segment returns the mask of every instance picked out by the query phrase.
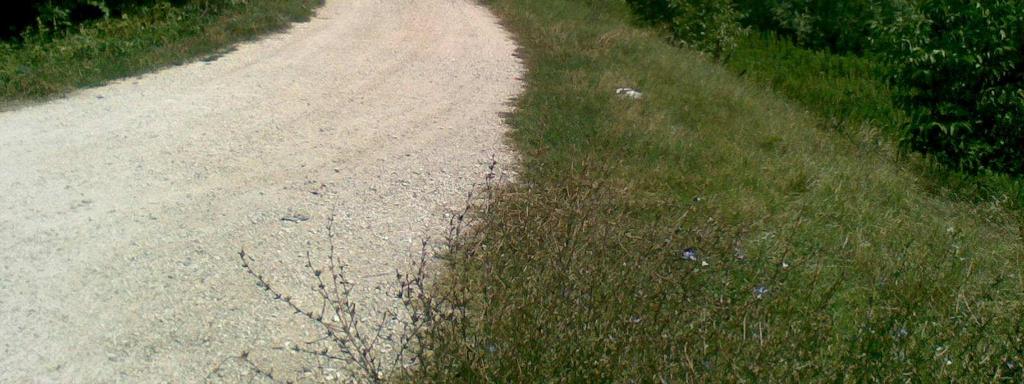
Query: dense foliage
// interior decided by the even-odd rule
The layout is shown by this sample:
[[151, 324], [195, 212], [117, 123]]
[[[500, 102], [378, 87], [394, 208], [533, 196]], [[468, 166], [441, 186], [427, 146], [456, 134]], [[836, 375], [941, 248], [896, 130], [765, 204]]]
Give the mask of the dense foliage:
[[791, 38], [800, 46], [837, 52], [861, 52], [871, 49], [873, 30], [883, 20], [890, 19], [892, 15], [909, 6], [908, 2], [901, 0], [844, 0], [840, 1], [826, 0], [735, 0], [738, 6], [745, 14], [744, 22], [760, 30], [772, 31]]
[[740, 23], [741, 15], [730, 2], [718, 0], [626, 0], [642, 18], [656, 25], [666, 27], [676, 42], [685, 45], [720, 56], [734, 50], [738, 39], [745, 32]]
[[164, 3], [176, 6], [194, 6], [208, 9], [217, 6], [244, 2], [244, 0], [31, 0], [14, 2], [5, 6], [4, 12], [0, 13], [0, 21], [3, 27], [0, 31], [0, 39], [7, 39], [16, 38], [27, 32], [60, 32], [79, 24], [95, 20], [112, 17], [122, 17], [138, 7], [154, 6], [158, 3]]
[[[891, 69], [890, 78], [898, 91], [901, 107], [913, 118], [899, 130], [901, 139], [909, 148], [925, 153], [955, 169], [968, 172], [993, 171], [1024, 175], [1024, 16], [1024, 0], [836, 0], [628, 0], [635, 13], [644, 20], [661, 25], [669, 25], [673, 38], [702, 49], [722, 42], [706, 42], [719, 36], [736, 36], [746, 27], [773, 33], [791, 40], [801, 47], [840, 53], [852, 53], [887, 59], [884, 64]], [[699, 29], [687, 27], [687, 16], [696, 15], [701, 6], [709, 12], [729, 11], [730, 18], [704, 18], [709, 25]], [[705, 30], [732, 30], [710, 35]]]
[[879, 24], [880, 49], [888, 55], [895, 67], [894, 80], [903, 89], [902, 100], [913, 120], [904, 128], [903, 139], [914, 149], [930, 153], [944, 162], [963, 170], [997, 170], [1015, 174], [1024, 174], [1024, 0], [926, 0], [913, 10], [896, 16], [892, 22]]

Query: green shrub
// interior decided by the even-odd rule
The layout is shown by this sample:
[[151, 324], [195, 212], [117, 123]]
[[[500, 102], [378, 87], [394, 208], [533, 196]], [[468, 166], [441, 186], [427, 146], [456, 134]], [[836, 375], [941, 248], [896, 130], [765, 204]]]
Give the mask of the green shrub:
[[898, 97], [912, 118], [901, 135], [908, 147], [930, 154], [944, 163], [968, 172], [996, 171], [1019, 175], [1024, 174], [1024, 55], [1024, 0], [924, 0], [913, 10], [901, 13], [888, 22], [878, 24], [877, 28], [883, 48], [895, 66], [894, 83], [902, 89]]
[[190, 7], [204, 11], [217, 10], [247, 2], [249, 0], [30, 0], [25, 2], [17, 2], [0, 15], [0, 22], [4, 26], [0, 31], [0, 39], [26, 38], [25, 34], [46, 35], [74, 30], [77, 25], [110, 17], [119, 18], [134, 13], [139, 13], [146, 7], [159, 6]]
[[745, 14], [744, 23], [763, 31], [769, 31], [791, 38], [799, 45], [806, 48], [825, 49], [835, 52], [863, 52], [871, 47], [872, 27], [877, 21], [893, 14], [903, 2], [899, 0], [847, 0], [843, 1], [821, 0], [736, 0], [737, 8]]
[[719, 56], [725, 56], [736, 48], [738, 39], [747, 32], [739, 23], [741, 15], [730, 0], [627, 0], [628, 4], [642, 20], [666, 28], [677, 43]]
[[821, 0], [627, 0], [632, 9], [641, 19], [657, 25], [668, 26], [674, 38], [706, 50], [720, 46], [735, 47], [735, 39], [743, 30], [743, 25], [767, 32], [772, 32], [791, 39], [801, 47], [817, 49], [825, 49], [835, 52], [863, 52], [871, 48], [873, 27], [880, 20], [890, 17], [913, 0], [847, 0], [843, 1]]

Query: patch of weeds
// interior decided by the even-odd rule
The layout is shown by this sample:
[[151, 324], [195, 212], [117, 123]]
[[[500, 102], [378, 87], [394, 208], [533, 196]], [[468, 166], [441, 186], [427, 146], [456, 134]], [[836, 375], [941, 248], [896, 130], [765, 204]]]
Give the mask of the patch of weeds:
[[[357, 382], [374, 383], [409, 380], [426, 372], [450, 369], [438, 365], [434, 357], [442, 348], [437, 342], [468, 337], [469, 301], [475, 299], [476, 293], [465, 290], [466, 286], [451, 284], [438, 284], [437, 267], [454, 270], [476, 267], [470, 263], [476, 248], [480, 245], [478, 218], [486, 214], [498, 190], [497, 163], [492, 161], [485, 182], [469, 196], [465, 208], [451, 215], [442, 241], [433, 245], [425, 239], [421, 244], [421, 250], [405, 269], [395, 272], [394, 285], [389, 298], [401, 303], [401, 310], [386, 310], [377, 314], [373, 308], [360, 307], [355, 303], [353, 291], [358, 283], [346, 279], [346, 263], [341, 257], [335, 239], [333, 215], [328, 221], [326, 228], [328, 246], [320, 258], [308, 251], [305, 264], [312, 290], [316, 297], [314, 304], [302, 303], [287, 292], [281, 291], [268, 275], [258, 269], [258, 260], [243, 250], [239, 254], [242, 268], [271, 299], [314, 326], [320, 333], [315, 341], [294, 341], [279, 349], [303, 356], [305, 376], [300, 377], [291, 372], [276, 372], [252, 359], [248, 350], [233, 359], [245, 370], [266, 381], [273, 382], [293, 382], [300, 379], [322, 382]], [[494, 348], [476, 342], [473, 348]], [[210, 376], [221, 374], [215, 370]]]

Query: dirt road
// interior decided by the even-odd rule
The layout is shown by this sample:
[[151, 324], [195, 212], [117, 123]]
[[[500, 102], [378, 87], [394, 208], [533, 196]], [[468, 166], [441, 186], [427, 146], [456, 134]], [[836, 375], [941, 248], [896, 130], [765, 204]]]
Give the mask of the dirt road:
[[[79, 92], [63, 99], [0, 113], [0, 382], [201, 382], [218, 363], [247, 349], [266, 362], [272, 348], [313, 336], [310, 328], [259, 290], [240, 268], [236, 253], [243, 247], [259, 260], [258, 266], [286, 290], [303, 291], [310, 285], [302, 270], [305, 250], [323, 246], [325, 219], [335, 213], [339, 245], [366, 307], [392, 305], [376, 287], [387, 280], [424, 235], [439, 233], [447, 209], [459, 206], [473, 183], [481, 181], [491, 155], [508, 162], [500, 115], [520, 89], [521, 66], [513, 57], [515, 45], [487, 10], [466, 0], [330, 0], [312, 21], [246, 45], [213, 61], [193, 63]], [[280, 370], [293, 369], [285, 359], [267, 363]]]

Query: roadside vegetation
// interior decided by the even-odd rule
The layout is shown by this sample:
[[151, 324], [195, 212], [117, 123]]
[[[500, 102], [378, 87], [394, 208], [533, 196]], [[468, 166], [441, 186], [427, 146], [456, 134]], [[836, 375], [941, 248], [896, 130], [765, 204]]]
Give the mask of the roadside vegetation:
[[[673, 42], [705, 51], [730, 68], [799, 102], [821, 115], [832, 118], [834, 128], [868, 125], [910, 150], [926, 155], [930, 164], [922, 171], [931, 174], [938, 188], [960, 198], [1008, 198], [1015, 206], [1024, 201], [1024, 151], [1024, 119], [1024, 55], [1024, 4], [1017, 0], [983, 1], [922, 0], [850, 1], [628, 0], [637, 20], [665, 32]], [[698, 15], [707, 21], [685, 29]]]
[[[718, 59], [669, 43], [660, 29], [637, 28], [632, 8], [615, 0], [510, 0], [489, 2], [520, 40], [529, 69], [527, 89], [509, 120], [523, 163], [517, 183], [499, 189], [445, 256], [448, 276], [438, 282], [432, 303], [452, 296], [466, 314], [435, 328], [417, 371], [401, 373], [411, 382], [937, 382], [1020, 382], [1024, 376], [1024, 226], [1006, 193], [966, 199], [942, 191], [938, 164], [951, 165], [967, 179], [1001, 166], [996, 160], [974, 168], [941, 157], [949, 147], [921, 148], [926, 157], [907, 154], [898, 143], [902, 134], [917, 138], [918, 100], [890, 87], [885, 74], [896, 64], [856, 56], [864, 48], [851, 42], [848, 56], [798, 46], [790, 38], [733, 21], [747, 30], [741, 33], [706, 25], [670, 25], [667, 30], [701, 31], [727, 39], [694, 47], [716, 51]], [[615, 96], [616, 87], [633, 87], [644, 92], [639, 100]], [[680, 1], [672, 9], [709, 10]]]
[[[873, 51], [874, 40], [858, 39], [877, 25], [857, 19], [819, 20], [812, 7], [855, 3], [808, 2], [799, 8], [771, 7], [770, 17], [799, 16], [757, 21], [753, 6], [772, 2], [567, 0], [495, 0], [487, 2], [518, 37], [528, 69], [526, 90], [510, 117], [511, 139], [522, 156], [515, 184], [488, 184], [465, 212], [455, 215], [442, 250], [425, 250], [411, 273], [400, 273], [396, 297], [405, 304], [404, 329], [393, 364], [383, 365], [373, 345], [385, 335], [345, 336], [358, 315], [344, 296], [324, 291], [345, 278], [333, 268], [309, 267], [324, 302], [317, 308], [296, 307], [252, 270], [244, 252], [241, 263], [270, 295], [323, 329], [326, 347], [294, 351], [309, 357], [314, 368], [342, 366], [364, 381], [500, 383], [517, 382], [643, 383], [714, 382], [1024, 382], [1024, 225], [1019, 208], [1018, 171], [1008, 156], [1015, 132], [999, 118], [1018, 119], [1009, 95], [971, 105], [963, 94], [928, 96], [964, 109], [951, 116], [924, 101], [919, 75], [907, 75], [915, 59], [895, 45]], [[961, 86], [985, 92], [995, 84], [1020, 84], [1005, 72], [977, 82], [965, 70]], [[242, 361], [265, 378], [280, 380], [241, 355]], [[640, 97], [618, 95], [621, 86], [641, 91]], [[899, 11], [928, 18], [924, 9], [909, 7]], [[426, 256], [435, 254], [444, 268], [433, 268]]]
[[322, 0], [49, 0], [14, 4], [4, 16], [5, 26], [0, 44], [0, 106], [22, 101], [55, 96], [80, 87], [97, 85], [107, 81], [203, 57], [211, 59], [234, 43], [285, 27], [290, 23], [307, 19]]
[[[821, 126], [841, 136], [872, 136], [878, 143], [897, 143], [898, 150], [887, 152], [893, 159], [914, 168], [919, 174], [926, 176], [921, 181], [928, 191], [951, 198], [977, 202], [1000, 200], [1007, 208], [1020, 209], [1024, 200], [1024, 180], [1019, 176], [991, 170], [964, 170], [926, 155], [921, 158], [906, 150], [911, 149], [907, 142], [901, 142], [903, 131], [909, 125], [909, 115], [899, 105], [892, 85], [886, 80], [889, 67], [879, 59], [798, 47], [794, 42], [771, 32], [750, 32], [722, 64], [740, 76], [757, 84], [764, 85], [824, 118]], [[862, 141], [869, 142], [866, 137]]]

